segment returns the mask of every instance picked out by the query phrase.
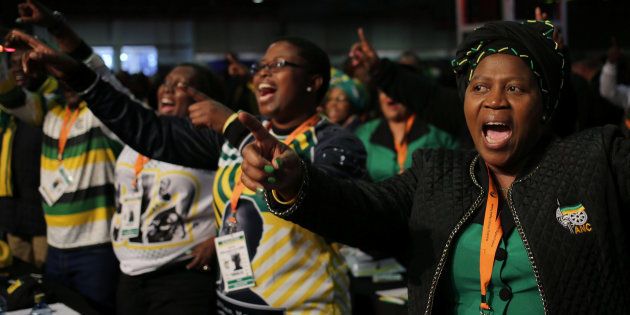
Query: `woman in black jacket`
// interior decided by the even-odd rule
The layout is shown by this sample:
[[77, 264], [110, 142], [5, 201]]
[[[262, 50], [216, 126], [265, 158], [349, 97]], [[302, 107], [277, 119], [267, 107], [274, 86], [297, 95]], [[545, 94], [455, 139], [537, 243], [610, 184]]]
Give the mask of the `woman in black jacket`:
[[[630, 299], [626, 289], [630, 283], [628, 252], [628, 235], [625, 230], [630, 204], [630, 141], [614, 127], [593, 129], [559, 140], [551, 131], [550, 120], [558, 103], [563, 84], [564, 59], [552, 39], [553, 27], [549, 22], [491, 22], [470, 34], [459, 50], [454, 63], [468, 128], [476, 151], [422, 150], [415, 152], [413, 166], [402, 174], [384, 182], [374, 184], [335, 179], [305, 164], [291, 151], [271, 137], [251, 115], [240, 113], [239, 120], [254, 133], [257, 142], [245, 147], [242, 180], [249, 188], [264, 187], [270, 211], [327, 237], [354, 246], [388, 251], [407, 260], [409, 275], [410, 314], [429, 313], [465, 313], [550, 314], [563, 313], [624, 314], [630, 312]], [[259, 171], [270, 163], [274, 166], [276, 183], [266, 181], [268, 174]]]

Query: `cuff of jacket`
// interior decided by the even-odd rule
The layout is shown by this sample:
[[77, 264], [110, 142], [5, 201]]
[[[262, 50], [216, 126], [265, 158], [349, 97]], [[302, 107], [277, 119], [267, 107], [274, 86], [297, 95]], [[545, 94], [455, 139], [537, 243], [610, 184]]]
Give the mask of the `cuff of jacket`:
[[85, 94], [88, 93], [90, 89], [94, 87], [99, 78], [97, 74], [83, 63], [80, 63], [78, 67], [67, 73], [64, 80], [73, 90], [81, 94]]
[[235, 119], [225, 127], [223, 135], [232, 146], [236, 148], [239, 148], [244, 139], [250, 134], [249, 130], [237, 119]]
[[91, 47], [89, 46], [82, 40], [80, 44], [77, 48], [67, 54], [74, 59], [82, 62], [86, 60], [92, 55], [93, 51]]
[[281, 218], [289, 218], [302, 207], [309, 188], [310, 182], [309, 168], [304, 160], [300, 160], [300, 167], [302, 171], [302, 182], [297, 195], [289, 202], [280, 202], [275, 195], [272, 190], [264, 190], [264, 196], [269, 212]]

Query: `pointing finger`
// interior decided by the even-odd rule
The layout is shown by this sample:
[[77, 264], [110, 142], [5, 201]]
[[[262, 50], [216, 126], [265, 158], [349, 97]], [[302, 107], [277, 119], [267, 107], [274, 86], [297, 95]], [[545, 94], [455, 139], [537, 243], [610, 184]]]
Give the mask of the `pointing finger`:
[[362, 27], [359, 27], [357, 31], [359, 39], [362, 45], [366, 44], [370, 44], [369, 43], [365, 37], [364, 31]]
[[35, 49], [43, 47], [47, 47], [39, 41], [33, 37], [25, 33], [18, 30], [12, 30], [6, 37], [6, 41], [13, 44], [14, 43], [23, 43], [29, 46], [30, 48]]
[[274, 137], [270, 135], [266, 128], [263, 126], [261, 122], [252, 115], [243, 111], [238, 114], [238, 118], [241, 123], [248, 129], [249, 129], [252, 134], [257, 141], [262, 142], [270, 140], [277, 141]]
[[206, 95], [205, 94], [190, 86], [189, 85], [186, 89], [186, 93], [197, 102], [206, 101], [204, 100], [212, 99]]
[[226, 56], [226, 58], [229, 64], [232, 64], [239, 63], [239, 62], [232, 53], [227, 53]]

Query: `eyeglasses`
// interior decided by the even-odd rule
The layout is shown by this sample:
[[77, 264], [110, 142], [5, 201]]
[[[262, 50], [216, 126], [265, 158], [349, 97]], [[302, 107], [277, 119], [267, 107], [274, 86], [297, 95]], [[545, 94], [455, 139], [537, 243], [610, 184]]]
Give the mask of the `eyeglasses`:
[[287, 61], [283, 59], [278, 59], [270, 63], [265, 64], [259, 63], [252, 64], [250, 70], [250, 74], [253, 76], [257, 74], [262, 70], [265, 69], [273, 73], [277, 73], [281, 69], [288, 66], [296, 68], [304, 68], [304, 66]]

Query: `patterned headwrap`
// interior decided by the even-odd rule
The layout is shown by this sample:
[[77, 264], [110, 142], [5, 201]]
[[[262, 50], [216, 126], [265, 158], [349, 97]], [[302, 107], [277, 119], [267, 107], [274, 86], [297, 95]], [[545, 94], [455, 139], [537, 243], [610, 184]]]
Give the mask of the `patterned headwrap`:
[[344, 91], [348, 98], [349, 102], [356, 111], [362, 110], [365, 106], [367, 102], [368, 95], [367, 91], [362, 83], [357, 80], [351, 78], [343, 72], [335, 68], [331, 68], [331, 77], [330, 82], [329, 91], [335, 88], [339, 88]]
[[468, 85], [478, 64], [483, 58], [496, 53], [510, 54], [521, 58], [537, 78], [543, 101], [544, 112], [542, 121], [548, 121], [557, 107], [564, 82], [564, 72], [565, 64], [564, 57], [558, 48], [558, 44], [552, 40], [554, 25], [548, 21], [527, 21], [522, 23], [510, 21], [497, 21], [488, 23], [469, 34], [460, 46], [452, 63], [456, 76], [460, 97], [463, 99]]

